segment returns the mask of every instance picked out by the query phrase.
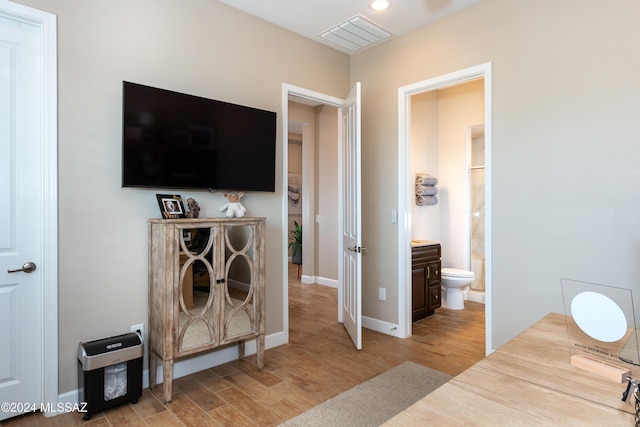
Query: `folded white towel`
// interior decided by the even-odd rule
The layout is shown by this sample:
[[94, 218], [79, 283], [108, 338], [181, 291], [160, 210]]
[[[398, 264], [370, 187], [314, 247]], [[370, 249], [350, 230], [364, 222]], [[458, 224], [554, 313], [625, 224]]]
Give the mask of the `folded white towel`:
[[437, 178], [429, 174], [423, 173], [417, 173], [416, 176], [415, 183], [421, 185], [433, 185], [431, 186], [437, 185], [438, 181]]
[[423, 185], [417, 184], [416, 183], [415, 190], [416, 195], [421, 196], [434, 196], [438, 194], [438, 190], [437, 187], [428, 185]]
[[422, 196], [416, 195], [416, 205], [421, 206], [432, 206], [437, 204], [439, 199], [435, 196]]

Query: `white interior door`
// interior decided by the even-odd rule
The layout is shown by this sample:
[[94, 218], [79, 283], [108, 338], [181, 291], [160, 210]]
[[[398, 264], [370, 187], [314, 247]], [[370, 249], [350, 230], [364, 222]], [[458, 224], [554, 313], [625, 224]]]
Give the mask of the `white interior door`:
[[340, 166], [341, 173], [340, 188], [342, 193], [341, 202], [341, 215], [340, 226], [341, 244], [340, 281], [341, 289], [339, 299], [340, 312], [339, 319], [344, 325], [355, 345], [358, 350], [362, 349], [362, 253], [364, 249], [362, 245], [361, 224], [361, 93], [359, 81], [354, 87], [342, 108]]
[[[44, 112], [43, 95], [46, 85], [42, 27], [24, 14], [27, 8], [0, 2], [0, 199], [3, 207], [0, 211], [0, 343], [0, 402], [20, 404], [0, 410], [0, 421], [16, 415], [19, 410], [42, 409], [41, 404], [50, 395], [44, 391], [44, 363], [43, 358], [45, 313], [44, 296], [44, 229], [48, 220], [45, 216], [45, 176], [47, 172], [44, 145], [47, 122], [44, 118], [52, 112]], [[57, 363], [57, 354], [52, 357]], [[57, 372], [53, 377], [57, 381]]]

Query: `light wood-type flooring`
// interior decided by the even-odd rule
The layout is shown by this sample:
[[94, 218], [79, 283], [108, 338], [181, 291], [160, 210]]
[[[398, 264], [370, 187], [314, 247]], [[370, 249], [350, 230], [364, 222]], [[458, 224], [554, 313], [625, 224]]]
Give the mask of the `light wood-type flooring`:
[[173, 401], [168, 404], [162, 404], [162, 386], [157, 387], [152, 391], [145, 389], [139, 403], [125, 405], [96, 414], [88, 421], [82, 421], [82, 414], [70, 413], [47, 418], [40, 414], [28, 414], [2, 422], [2, 427], [30, 426], [60, 426], [85, 425], [89, 427], [114, 426], [274, 426], [407, 360], [422, 364], [455, 376], [484, 357], [484, 304], [465, 302], [465, 310], [437, 309], [434, 315], [414, 323], [412, 338], [400, 339], [367, 329], [363, 329], [363, 351], [356, 350], [342, 325], [337, 322], [337, 290], [323, 286], [303, 284], [297, 279], [295, 267], [291, 266], [289, 273], [290, 343], [265, 351], [265, 369], [258, 372], [253, 355], [242, 361], [235, 361], [175, 380], [173, 390]]

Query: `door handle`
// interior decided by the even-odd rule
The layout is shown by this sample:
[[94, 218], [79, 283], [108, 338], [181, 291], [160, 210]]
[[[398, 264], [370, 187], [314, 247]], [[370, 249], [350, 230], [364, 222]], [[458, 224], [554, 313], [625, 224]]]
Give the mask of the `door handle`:
[[23, 272], [27, 273], [31, 273], [36, 270], [36, 264], [32, 262], [26, 262], [20, 269], [8, 270], [6, 271], [9, 273]]
[[348, 247], [348, 250], [353, 251], [359, 253], [365, 252], [368, 249], [365, 247], [358, 246], [354, 247]]

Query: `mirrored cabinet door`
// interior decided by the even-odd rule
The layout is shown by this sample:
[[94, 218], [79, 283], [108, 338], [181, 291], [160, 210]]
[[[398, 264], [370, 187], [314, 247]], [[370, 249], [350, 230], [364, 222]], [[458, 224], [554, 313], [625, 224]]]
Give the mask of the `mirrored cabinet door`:
[[256, 332], [256, 308], [254, 302], [254, 292], [257, 281], [257, 263], [255, 250], [256, 236], [255, 226], [250, 225], [225, 226], [224, 235], [224, 279], [223, 288], [224, 308], [221, 338], [223, 342], [236, 339]]
[[179, 267], [177, 271], [178, 276], [177, 280], [178, 286], [177, 294], [178, 300], [177, 308], [178, 314], [176, 349], [178, 353], [187, 352], [192, 349], [210, 345], [217, 345], [219, 341], [219, 335], [216, 325], [216, 316], [220, 316], [216, 307], [216, 279], [221, 276], [219, 265], [214, 262], [213, 256], [214, 250], [217, 246], [218, 234], [217, 228], [177, 228], [176, 233], [179, 251]]

